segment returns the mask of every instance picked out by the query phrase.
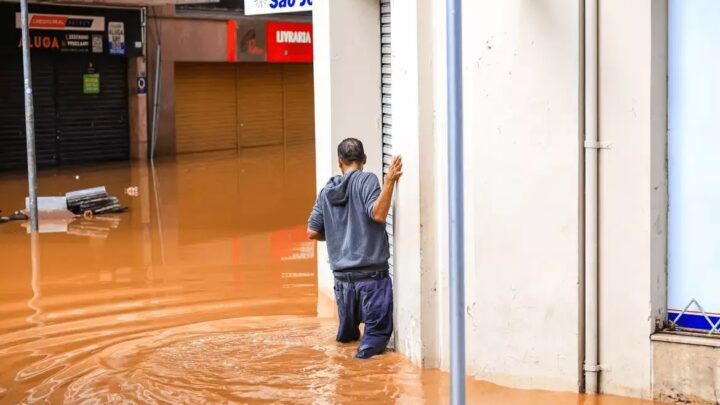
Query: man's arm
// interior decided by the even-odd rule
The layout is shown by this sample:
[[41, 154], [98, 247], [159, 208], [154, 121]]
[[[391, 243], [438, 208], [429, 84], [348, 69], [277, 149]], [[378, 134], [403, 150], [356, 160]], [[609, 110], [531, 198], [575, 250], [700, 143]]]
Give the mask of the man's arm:
[[394, 189], [396, 183], [402, 175], [402, 160], [401, 156], [395, 156], [391, 165], [385, 178], [384, 184], [379, 196], [373, 206], [373, 220], [379, 223], [385, 223], [392, 201]]
[[324, 228], [324, 218], [323, 211], [321, 203], [323, 197], [323, 193], [321, 190], [313, 207], [312, 211], [308, 220], [307, 235], [309, 239], [314, 240], [321, 241], [325, 241]]

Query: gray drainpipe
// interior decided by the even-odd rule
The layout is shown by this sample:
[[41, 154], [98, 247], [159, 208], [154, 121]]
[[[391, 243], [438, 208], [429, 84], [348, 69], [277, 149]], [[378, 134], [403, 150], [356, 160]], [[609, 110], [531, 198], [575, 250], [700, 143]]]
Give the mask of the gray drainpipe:
[[585, 18], [584, 35], [584, 83], [585, 87], [584, 96], [584, 131], [585, 137], [584, 144], [585, 156], [584, 167], [585, 179], [584, 202], [585, 222], [584, 226], [585, 236], [584, 240], [585, 256], [584, 270], [585, 296], [585, 313], [584, 326], [585, 330], [584, 371], [585, 392], [592, 394], [599, 393], [598, 375], [600, 371], [599, 358], [599, 339], [598, 294], [599, 290], [598, 271], [598, 157], [599, 149], [603, 147], [598, 141], [598, 0], [584, 0], [584, 14]]

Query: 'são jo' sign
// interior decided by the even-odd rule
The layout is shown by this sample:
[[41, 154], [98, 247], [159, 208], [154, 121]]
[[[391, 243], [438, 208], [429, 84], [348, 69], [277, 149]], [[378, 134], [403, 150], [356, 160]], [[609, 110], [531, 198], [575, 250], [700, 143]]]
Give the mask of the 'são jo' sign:
[[312, 11], [313, 0], [245, 0], [245, 14], [250, 15], [271, 14], [308, 11]]

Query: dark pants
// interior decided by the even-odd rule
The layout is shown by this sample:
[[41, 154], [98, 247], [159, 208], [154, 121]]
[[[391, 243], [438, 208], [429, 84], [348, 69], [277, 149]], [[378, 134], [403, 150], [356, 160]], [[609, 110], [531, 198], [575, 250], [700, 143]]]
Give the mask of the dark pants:
[[339, 317], [339, 326], [336, 341], [345, 343], [355, 341], [360, 338], [359, 323], [365, 323], [364, 334], [357, 351], [356, 358], [368, 358], [381, 353], [385, 350], [393, 330], [393, 298], [392, 283], [386, 272], [373, 273], [374, 278], [364, 278], [356, 281], [350, 276], [336, 275], [334, 287]]

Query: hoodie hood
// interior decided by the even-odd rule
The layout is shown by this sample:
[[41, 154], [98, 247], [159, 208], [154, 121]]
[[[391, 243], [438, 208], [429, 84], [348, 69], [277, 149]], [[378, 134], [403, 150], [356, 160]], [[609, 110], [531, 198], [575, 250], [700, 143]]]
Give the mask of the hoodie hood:
[[349, 198], [349, 190], [348, 186], [351, 180], [359, 170], [354, 170], [344, 175], [332, 177], [328, 182], [326, 186], [327, 191], [326, 193], [328, 201], [333, 205], [338, 206], [342, 206], [346, 205]]

